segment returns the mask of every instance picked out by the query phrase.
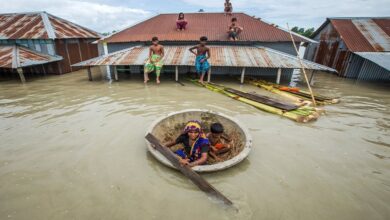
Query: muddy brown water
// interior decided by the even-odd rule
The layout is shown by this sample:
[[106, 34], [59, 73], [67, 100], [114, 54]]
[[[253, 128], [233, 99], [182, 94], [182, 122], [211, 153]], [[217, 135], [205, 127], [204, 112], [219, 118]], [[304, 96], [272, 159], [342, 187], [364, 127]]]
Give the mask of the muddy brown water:
[[[261, 111], [242, 103], [183, 81], [185, 86], [173, 82], [171, 78], [163, 78], [162, 84], [158, 86], [153, 83], [145, 87], [140, 76], [125, 77], [120, 75], [121, 81], [110, 83], [99, 79], [99, 74], [95, 73], [96, 81], [88, 82], [85, 72], [58, 76], [36, 77], [23, 86], [16, 80], [0, 81], [0, 219], [221, 219], [390, 219], [390, 85], [365, 83], [340, 78], [327, 74], [317, 74], [314, 89], [322, 94], [340, 96], [341, 104], [325, 106], [327, 113], [314, 123], [299, 124], [284, 118]], [[238, 165], [225, 171], [203, 175], [207, 180], [234, 202], [239, 211], [235, 212], [204, 194], [179, 173], [162, 165], [149, 154], [143, 137], [148, 126], [157, 118], [167, 113], [189, 108], [201, 108], [215, 110], [234, 117], [247, 126], [253, 138], [253, 149], [249, 157]], [[235, 80], [217, 79], [219, 83], [223, 83], [237, 89], [260, 92], [261, 90], [248, 85], [240, 86]]]

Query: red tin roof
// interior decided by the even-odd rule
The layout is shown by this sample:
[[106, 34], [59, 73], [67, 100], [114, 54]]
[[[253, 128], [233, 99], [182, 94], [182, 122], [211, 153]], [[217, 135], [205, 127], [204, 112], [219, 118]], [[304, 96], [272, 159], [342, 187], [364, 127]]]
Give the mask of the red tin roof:
[[68, 21], [52, 15], [45, 12], [38, 12], [34, 13], [24, 13], [4, 14], [0, 14], [0, 39], [56, 39], [79, 38], [90, 38], [97, 39], [101, 37], [98, 33]]
[[[184, 15], [188, 23], [187, 30], [178, 32], [176, 29], [176, 24], [177, 14], [161, 14], [107, 37], [104, 41], [109, 43], [150, 41], [153, 36], [157, 36], [160, 41], [198, 41], [201, 36], [207, 36], [210, 41], [228, 41], [227, 30], [232, 17], [236, 17], [240, 26], [244, 27], [244, 31], [239, 35], [239, 41], [260, 42], [290, 42], [291, 40], [289, 32], [275, 25], [267, 23], [262, 20], [250, 16], [244, 13], [236, 13], [232, 16], [225, 16], [224, 13], [188, 13]], [[312, 40], [299, 35], [295, 34], [295, 42], [307, 42]]]

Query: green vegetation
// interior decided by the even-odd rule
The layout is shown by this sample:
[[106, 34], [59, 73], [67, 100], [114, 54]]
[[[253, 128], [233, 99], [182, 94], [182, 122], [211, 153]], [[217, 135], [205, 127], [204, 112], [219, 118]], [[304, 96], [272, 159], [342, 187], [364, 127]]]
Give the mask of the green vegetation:
[[290, 30], [301, 35], [306, 36], [304, 37], [309, 37], [314, 33], [315, 29], [316, 28], [309, 28], [305, 30], [304, 28], [300, 28], [296, 26], [294, 27]]

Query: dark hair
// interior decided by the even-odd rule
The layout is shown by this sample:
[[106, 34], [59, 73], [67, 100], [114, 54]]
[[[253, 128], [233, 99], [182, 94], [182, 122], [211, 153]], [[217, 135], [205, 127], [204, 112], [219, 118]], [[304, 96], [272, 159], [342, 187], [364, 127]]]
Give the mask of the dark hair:
[[212, 133], [220, 134], [224, 132], [224, 128], [223, 128], [222, 124], [218, 123], [213, 123], [210, 127], [211, 134]]
[[178, 16], [178, 21], [180, 18], [182, 14], [183, 16], [183, 20], [184, 18], [184, 13], [182, 12], [180, 12]]
[[201, 36], [203, 37], [200, 37], [200, 41], [207, 41], [209, 39], [205, 36]]
[[154, 36], [152, 39], [152, 42], [157, 41], [158, 41], [158, 37]]
[[237, 21], [237, 18], [235, 17], [231, 19], [231, 22], [233, 22]]

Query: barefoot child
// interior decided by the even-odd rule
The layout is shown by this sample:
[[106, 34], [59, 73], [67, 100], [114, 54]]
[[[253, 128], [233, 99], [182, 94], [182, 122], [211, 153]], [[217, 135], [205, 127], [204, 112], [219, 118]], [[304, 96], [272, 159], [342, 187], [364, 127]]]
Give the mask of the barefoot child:
[[145, 64], [144, 69], [144, 83], [147, 83], [149, 80], [148, 74], [155, 70], [156, 74], [156, 81], [158, 85], [160, 82], [160, 76], [161, 70], [163, 66], [162, 58], [164, 57], [164, 49], [162, 45], [160, 45], [157, 37], [153, 37], [152, 40], [152, 44], [149, 49], [149, 57]]
[[222, 133], [224, 133], [224, 129], [221, 123], [213, 123], [210, 127], [210, 133], [207, 134], [207, 139], [208, 137], [211, 146], [210, 155], [219, 162], [220, 158], [219, 159], [218, 155], [228, 152], [231, 148], [232, 144], [232, 141], [227, 137]]
[[174, 141], [165, 145], [165, 146], [169, 148], [177, 144], [182, 144], [184, 147], [184, 149], [180, 149], [174, 152], [178, 155], [181, 165], [188, 165], [191, 167], [199, 165], [205, 164], [207, 160], [209, 148], [210, 146], [209, 142], [202, 131], [200, 123], [197, 121], [189, 121], [186, 125], [182, 134]]
[[232, 2], [231, 4], [230, 0], [226, 0], [224, 4], [225, 9], [224, 7], [225, 16], [226, 15], [232, 15], [233, 8], [232, 6]]
[[[210, 66], [208, 60], [210, 57], [210, 51], [208, 47], [206, 47], [207, 40], [208, 40], [206, 36], [202, 36], [200, 39], [200, 44], [189, 49], [191, 53], [195, 54], [196, 56], [195, 65], [197, 73], [201, 75], [200, 78], [199, 82], [202, 83], [203, 83], [204, 75], [209, 72]], [[194, 52], [195, 48], [197, 52], [196, 53]]]

